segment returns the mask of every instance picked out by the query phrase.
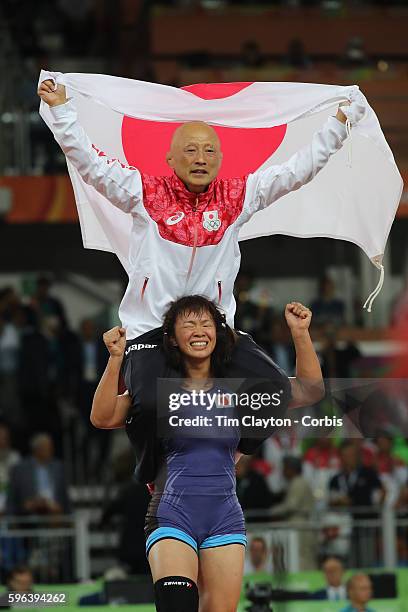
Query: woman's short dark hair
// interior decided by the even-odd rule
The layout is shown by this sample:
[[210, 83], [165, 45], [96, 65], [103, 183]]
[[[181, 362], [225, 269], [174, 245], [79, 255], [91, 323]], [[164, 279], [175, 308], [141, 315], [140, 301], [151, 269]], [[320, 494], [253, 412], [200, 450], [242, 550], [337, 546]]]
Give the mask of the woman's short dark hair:
[[231, 358], [232, 352], [235, 342], [235, 336], [234, 331], [226, 324], [225, 314], [220, 311], [215, 303], [200, 295], [192, 295], [183, 297], [172, 303], [164, 316], [163, 329], [164, 334], [163, 339], [163, 348], [170, 366], [181, 373], [184, 377], [185, 373], [183, 356], [178, 347], [173, 345], [172, 340], [175, 335], [175, 326], [177, 318], [181, 315], [193, 313], [197, 315], [207, 311], [211, 316], [214, 322], [216, 329], [216, 345], [211, 356], [211, 365], [212, 375], [216, 377], [224, 374], [225, 368]]

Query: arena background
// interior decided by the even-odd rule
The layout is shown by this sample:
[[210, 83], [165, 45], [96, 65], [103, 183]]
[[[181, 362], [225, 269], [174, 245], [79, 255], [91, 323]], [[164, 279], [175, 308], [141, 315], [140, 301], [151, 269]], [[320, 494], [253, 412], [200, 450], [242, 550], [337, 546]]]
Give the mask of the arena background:
[[[132, 482], [133, 458], [124, 432], [95, 431], [89, 423], [90, 401], [108, 355], [101, 344], [101, 332], [117, 323], [117, 310], [126, 282], [125, 272], [113, 254], [83, 250], [74, 199], [63, 156], [38, 114], [37, 79], [41, 68], [66, 72], [104, 73], [178, 86], [204, 82], [249, 81], [291, 81], [359, 85], [377, 114], [403, 177], [408, 175], [408, 3], [404, 0], [184, 0], [161, 2], [134, 0], [2, 0], [0, 7], [0, 572], [5, 591], [10, 573], [16, 568], [35, 582], [34, 592], [66, 593], [72, 610], [84, 595], [95, 594], [88, 604], [136, 602], [147, 588], [140, 577], [148, 572], [144, 558], [143, 520], [148, 498], [147, 490]], [[249, 536], [261, 538], [261, 553], [249, 545], [245, 582], [272, 583], [275, 599], [288, 599], [287, 591], [303, 592], [303, 599], [326, 584], [319, 563], [328, 555], [342, 558], [347, 577], [362, 571], [373, 576], [374, 598], [369, 605], [378, 612], [408, 610], [408, 495], [408, 451], [404, 384], [394, 399], [381, 397], [374, 406], [369, 431], [353, 431], [356, 462], [370, 468], [381, 485], [372, 485], [362, 503], [333, 507], [333, 479], [341, 471], [340, 438], [297, 440], [287, 431], [265, 444], [262, 453], [238, 466], [238, 493], [247, 517]], [[314, 309], [313, 337], [327, 379], [373, 379], [392, 375], [401, 327], [406, 321], [408, 194], [404, 191], [384, 258], [386, 281], [370, 315], [361, 306], [378, 281], [376, 270], [357, 246], [347, 242], [277, 236], [242, 242], [242, 269], [236, 285], [237, 326], [253, 335], [285, 369], [294, 372], [293, 354], [282, 312], [287, 301], [300, 300]], [[33, 514], [30, 457], [38, 452], [52, 468], [54, 505]], [[339, 611], [347, 602], [280, 601], [273, 610]], [[300, 511], [289, 502], [294, 477], [301, 478], [312, 502]], [[300, 457], [300, 473], [283, 475], [284, 457]], [[141, 605], [139, 610], [153, 610], [152, 606]]]

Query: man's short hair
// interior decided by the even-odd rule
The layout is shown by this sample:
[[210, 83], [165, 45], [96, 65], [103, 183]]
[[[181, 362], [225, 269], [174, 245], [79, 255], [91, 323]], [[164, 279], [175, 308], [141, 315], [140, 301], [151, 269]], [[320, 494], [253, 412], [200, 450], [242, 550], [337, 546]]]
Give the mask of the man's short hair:
[[261, 542], [263, 546], [265, 551], [267, 550], [267, 543], [265, 539], [261, 536], [256, 536], [252, 538], [250, 542], [250, 546], [255, 542]]
[[353, 575], [348, 579], [346, 583], [346, 587], [347, 595], [349, 595], [350, 590], [352, 587], [355, 581], [360, 578], [367, 578], [371, 583], [371, 581], [370, 577], [366, 574], [362, 572]]
[[323, 567], [327, 561], [331, 561], [332, 560], [336, 561], [341, 564], [344, 569], [344, 562], [342, 558], [338, 556], [334, 555], [327, 555], [323, 557], [320, 562], [320, 566], [323, 570]]
[[31, 438], [30, 443], [31, 450], [35, 450], [42, 442], [46, 440], [52, 442], [52, 438], [49, 434], [45, 432], [41, 432], [36, 434]]
[[30, 567], [28, 565], [20, 564], [15, 566], [7, 573], [6, 580], [8, 584], [16, 575], [17, 575], [30, 573], [32, 576], [32, 571]]

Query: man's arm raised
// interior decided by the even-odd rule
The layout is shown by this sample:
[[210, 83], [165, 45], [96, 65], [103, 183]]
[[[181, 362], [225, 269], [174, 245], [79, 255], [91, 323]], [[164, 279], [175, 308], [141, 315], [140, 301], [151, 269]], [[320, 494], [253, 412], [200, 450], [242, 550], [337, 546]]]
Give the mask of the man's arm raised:
[[66, 98], [65, 86], [58, 84], [56, 88], [52, 80], [44, 80], [38, 88], [38, 94], [43, 101], [49, 105], [53, 120], [53, 130], [54, 136], [67, 158], [77, 170], [85, 182], [91, 185], [112, 203], [123, 211], [129, 213], [133, 212], [142, 198], [142, 187], [139, 173], [137, 169], [125, 165], [114, 159], [108, 159], [106, 155], [101, 155], [93, 146], [77, 118], [77, 113], [73, 101]]
[[265, 170], [261, 170], [249, 175], [247, 187], [252, 197], [247, 197], [248, 207], [247, 213], [241, 221], [245, 222], [256, 212], [263, 209], [291, 191], [295, 191], [312, 180], [327, 163], [332, 155], [336, 153], [342, 146], [348, 134], [346, 127], [347, 118], [340, 106], [348, 106], [347, 115], [352, 118], [351, 124], [357, 123], [364, 116], [365, 108], [357, 95], [356, 100], [351, 103], [345, 102], [339, 106], [336, 116], [329, 117], [321, 129], [314, 134], [311, 143], [305, 146], [296, 153], [290, 157], [288, 161], [280, 165], [271, 166]]

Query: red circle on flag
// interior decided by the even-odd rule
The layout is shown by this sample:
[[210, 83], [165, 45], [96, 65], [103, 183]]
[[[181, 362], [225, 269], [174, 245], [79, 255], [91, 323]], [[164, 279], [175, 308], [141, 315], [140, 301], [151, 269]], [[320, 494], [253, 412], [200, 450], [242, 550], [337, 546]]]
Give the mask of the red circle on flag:
[[[221, 142], [223, 154], [223, 161], [219, 174], [219, 178], [227, 178], [235, 176], [241, 176], [257, 170], [280, 146], [284, 138], [288, 126], [282, 125], [271, 128], [235, 128], [214, 126]], [[122, 143], [125, 156], [128, 164], [136, 167], [143, 173], [154, 175], [169, 175], [173, 172], [166, 163], [166, 157], [174, 130], [182, 123], [174, 122], [158, 122], [141, 120], [124, 116], [122, 124]], [[203, 99], [218, 99], [232, 96], [253, 83], [217, 83], [213, 84], [198, 84], [182, 88]]]

